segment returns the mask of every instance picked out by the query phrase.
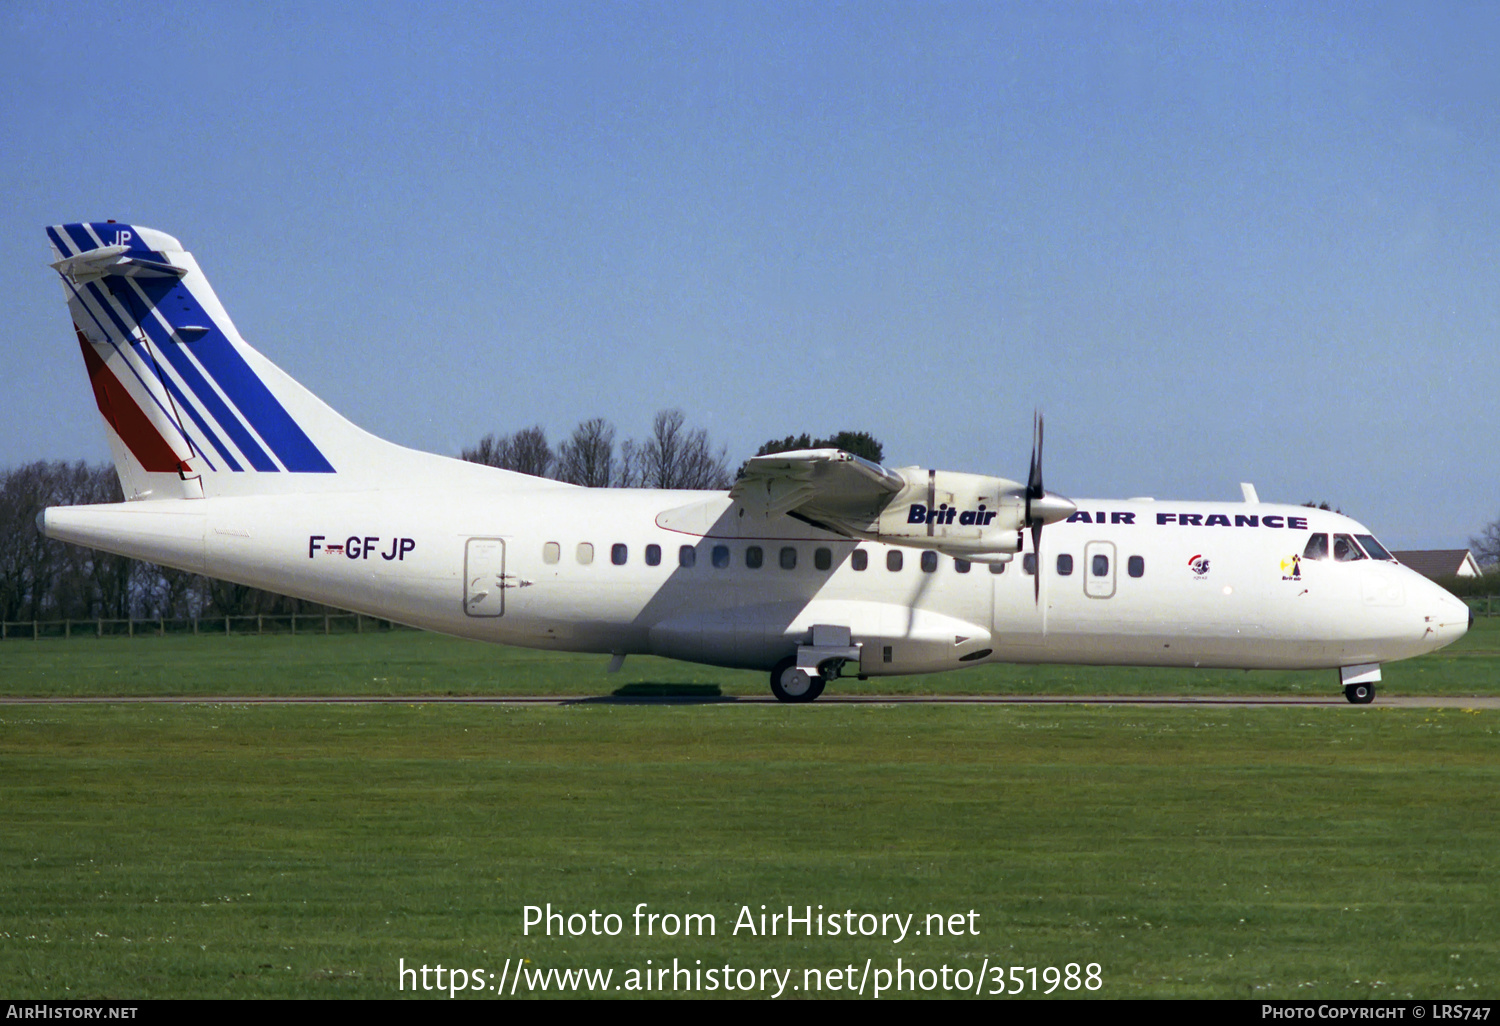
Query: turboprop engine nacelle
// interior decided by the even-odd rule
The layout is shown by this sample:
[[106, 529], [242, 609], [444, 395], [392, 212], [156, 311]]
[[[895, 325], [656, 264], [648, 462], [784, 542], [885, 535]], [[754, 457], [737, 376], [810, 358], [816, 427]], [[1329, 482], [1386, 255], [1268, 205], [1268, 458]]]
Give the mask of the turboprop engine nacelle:
[[1026, 513], [1025, 486], [1015, 481], [993, 477], [912, 467], [894, 471], [906, 482], [904, 487], [882, 511], [871, 538], [887, 543], [937, 549], [951, 555], [983, 561], [985, 556], [1008, 556], [1019, 551]]

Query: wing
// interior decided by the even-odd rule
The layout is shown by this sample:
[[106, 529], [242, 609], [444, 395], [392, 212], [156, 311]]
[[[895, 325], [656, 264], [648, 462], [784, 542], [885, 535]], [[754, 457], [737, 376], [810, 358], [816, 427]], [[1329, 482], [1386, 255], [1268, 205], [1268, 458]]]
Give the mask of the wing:
[[[1027, 522], [1027, 486], [1007, 479], [913, 467], [891, 470], [841, 450], [829, 448], [790, 451], [754, 457], [728, 494], [750, 514], [770, 517], [784, 514], [846, 537], [935, 550], [968, 560], [1004, 561], [1021, 547], [1021, 529]], [[1067, 500], [1059, 498], [1044, 514], [1049, 520], [1062, 519], [1076, 508]]]
[[905, 477], [843, 450], [829, 448], [790, 451], [754, 457], [746, 464], [745, 471], [730, 490], [730, 497], [744, 504], [749, 510], [766, 515], [789, 514], [848, 535], [852, 526], [874, 524], [884, 510], [907, 485]]

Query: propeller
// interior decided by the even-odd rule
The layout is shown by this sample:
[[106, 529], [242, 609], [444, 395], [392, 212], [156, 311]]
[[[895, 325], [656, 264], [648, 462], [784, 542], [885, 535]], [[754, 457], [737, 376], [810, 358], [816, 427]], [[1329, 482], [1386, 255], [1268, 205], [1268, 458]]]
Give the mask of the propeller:
[[1040, 583], [1043, 571], [1040, 545], [1043, 525], [1063, 519], [1076, 511], [1076, 504], [1061, 496], [1048, 494], [1043, 486], [1042, 467], [1042, 457], [1044, 433], [1044, 419], [1039, 409], [1034, 415], [1034, 436], [1031, 463], [1026, 491], [1025, 523], [1031, 530], [1033, 556], [1036, 564], [1034, 577], [1035, 601], [1040, 603]]

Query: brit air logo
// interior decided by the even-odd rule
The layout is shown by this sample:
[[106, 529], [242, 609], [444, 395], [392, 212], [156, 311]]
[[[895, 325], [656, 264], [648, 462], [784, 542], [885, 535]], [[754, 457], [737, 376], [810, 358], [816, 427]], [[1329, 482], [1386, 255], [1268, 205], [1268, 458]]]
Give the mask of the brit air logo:
[[963, 526], [985, 526], [991, 522], [998, 511], [986, 509], [985, 504], [980, 504], [977, 510], [967, 510], [961, 511], [944, 503], [934, 510], [922, 504], [912, 504], [909, 509], [907, 524], [952, 525], [956, 522]]

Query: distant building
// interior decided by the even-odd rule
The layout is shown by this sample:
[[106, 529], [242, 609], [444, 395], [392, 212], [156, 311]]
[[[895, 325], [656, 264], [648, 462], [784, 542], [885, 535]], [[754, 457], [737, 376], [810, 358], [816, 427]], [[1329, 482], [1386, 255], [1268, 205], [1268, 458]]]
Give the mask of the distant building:
[[1476, 577], [1481, 575], [1481, 570], [1470, 549], [1447, 549], [1443, 550], [1418, 550], [1392, 551], [1396, 559], [1430, 579], [1436, 580], [1447, 577]]

